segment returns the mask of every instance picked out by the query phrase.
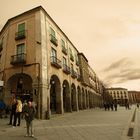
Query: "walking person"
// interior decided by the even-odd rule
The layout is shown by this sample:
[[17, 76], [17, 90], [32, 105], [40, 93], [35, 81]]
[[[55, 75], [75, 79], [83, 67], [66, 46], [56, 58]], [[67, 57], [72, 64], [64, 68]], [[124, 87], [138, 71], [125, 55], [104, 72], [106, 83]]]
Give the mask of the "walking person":
[[[20, 126], [21, 119], [22, 107], [22, 103], [20, 99], [17, 100], [16, 113], [16, 123], [18, 121], [17, 127], [18, 126]], [[16, 124], [15, 123], [15, 125], [16, 125]]]
[[139, 103], [137, 103], [137, 108], [139, 108]]
[[21, 118], [23, 119], [25, 115], [25, 113], [27, 106], [28, 105], [26, 100], [25, 99], [22, 105], [22, 113]]
[[16, 107], [17, 103], [16, 99], [13, 99], [11, 109], [10, 116], [10, 120], [8, 125], [14, 125], [14, 123], [16, 119]]
[[33, 122], [35, 115], [36, 111], [34, 106], [33, 105], [31, 101], [28, 101], [28, 106], [26, 107], [25, 114], [25, 118], [26, 122], [27, 132], [25, 136], [29, 136], [34, 137], [33, 128]]
[[114, 106], [116, 112], [117, 110], [117, 103], [115, 101]]

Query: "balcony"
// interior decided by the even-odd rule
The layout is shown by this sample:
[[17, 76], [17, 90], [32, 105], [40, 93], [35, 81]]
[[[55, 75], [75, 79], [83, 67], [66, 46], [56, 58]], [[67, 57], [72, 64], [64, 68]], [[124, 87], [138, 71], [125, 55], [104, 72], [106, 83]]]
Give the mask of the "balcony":
[[23, 31], [17, 32], [16, 32], [15, 36], [15, 40], [17, 40], [24, 39], [26, 36], [26, 31], [24, 29]]
[[67, 73], [65, 74], [70, 74], [70, 67], [68, 67], [65, 63], [63, 66], [63, 72]]
[[61, 61], [54, 56], [51, 56], [51, 65], [59, 69], [60, 67], [61, 69]]
[[71, 77], [73, 78], [77, 78], [77, 74], [72, 68], [71, 73]]
[[22, 53], [20, 54], [19, 54], [11, 56], [11, 59], [10, 64], [15, 65], [21, 64], [25, 64], [26, 62], [26, 54]]
[[77, 80], [80, 81], [81, 81], [81, 77], [80, 74], [77, 74]]
[[54, 37], [51, 33], [50, 35], [50, 41], [56, 46], [58, 46], [58, 41], [55, 36]]
[[67, 54], [67, 50], [64, 45], [63, 47], [62, 45], [62, 51], [66, 56]]
[[79, 62], [80, 61], [76, 60], [76, 65], [79, 66]]
[[71, 53], [70, 56], [71, 61], [74, 61], [74, 57]]

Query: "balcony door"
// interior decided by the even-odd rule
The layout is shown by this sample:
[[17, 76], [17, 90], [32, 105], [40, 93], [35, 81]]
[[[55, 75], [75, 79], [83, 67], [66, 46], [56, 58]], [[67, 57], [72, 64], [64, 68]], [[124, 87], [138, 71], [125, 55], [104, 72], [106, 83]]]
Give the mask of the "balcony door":
[[25, 48], [25, 44], [24, 43], [22, 44], [17, 45], [17, 50], [16, 54], [17, 56], [17, 60], [20, 61], [24, 60], [24, 54]]

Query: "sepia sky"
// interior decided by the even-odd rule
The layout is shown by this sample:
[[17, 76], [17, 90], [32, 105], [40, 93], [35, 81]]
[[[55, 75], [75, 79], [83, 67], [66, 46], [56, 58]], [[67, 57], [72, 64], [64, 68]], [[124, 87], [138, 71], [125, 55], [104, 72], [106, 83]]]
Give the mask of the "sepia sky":
[[126, 88], [129, 90], [140, 90], [140, 0], [0, 0], [0, 29], [2, 28], [8, 19], [40, 5], [44, 7], [44, 8], [48, 13], [65, 33], [73, 43], [77, 49], [81, 52], [83, 52], [89, 61], [89, 63], [95, 71], [98, 76], [104, 83], [110, 87], [121, 87]]

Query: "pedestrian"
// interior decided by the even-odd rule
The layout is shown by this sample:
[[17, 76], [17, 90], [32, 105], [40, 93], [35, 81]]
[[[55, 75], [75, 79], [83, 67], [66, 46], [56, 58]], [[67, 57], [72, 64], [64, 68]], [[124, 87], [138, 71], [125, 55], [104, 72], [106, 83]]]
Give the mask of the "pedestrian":
[[16, 99], [13, 99], [12, 102], [11, 110], [10, 115], [10, 120], [8, 125], [14, 125], [14, 123], [16, 119], [16, 107], [17, 103]]
[[4, 112], [6, 108], [6, 106], [3, 100], [0, 100], [0, 117], [2, 120], [4, 113]]
[[28, 104], [27, 105], [27, 100], [24, 100], [22, 107], [22, 114], [21, 118], [23, 119], [24, 118], [26, 109]]
[[114, 106], [112, 102], [110, 105], [112, 112], [114, 110]]
[[114, 106], [116, 112], [117, 110], [117, 103], [115, 101]]
[[16, 111], [16, 120], [14, 125], [15, 127], [18, 120], [18, 122], [17, 126], [20, 126], [21, 119], [22, 107], [22, 103], [20, 99], [17, 100]]
[[25, 116], [26, 124], [27, 132], [25, 136], [29, 136], [34, 137], [33, 128], [33, 122], [35, 115], [36, 111], [34, 106], [33, 106], [31, 101], [28, 101], [28, 106], [26, 108], [25, 112]]
[[139, 104], [137, 102], [137, 108], [139, 108]]

